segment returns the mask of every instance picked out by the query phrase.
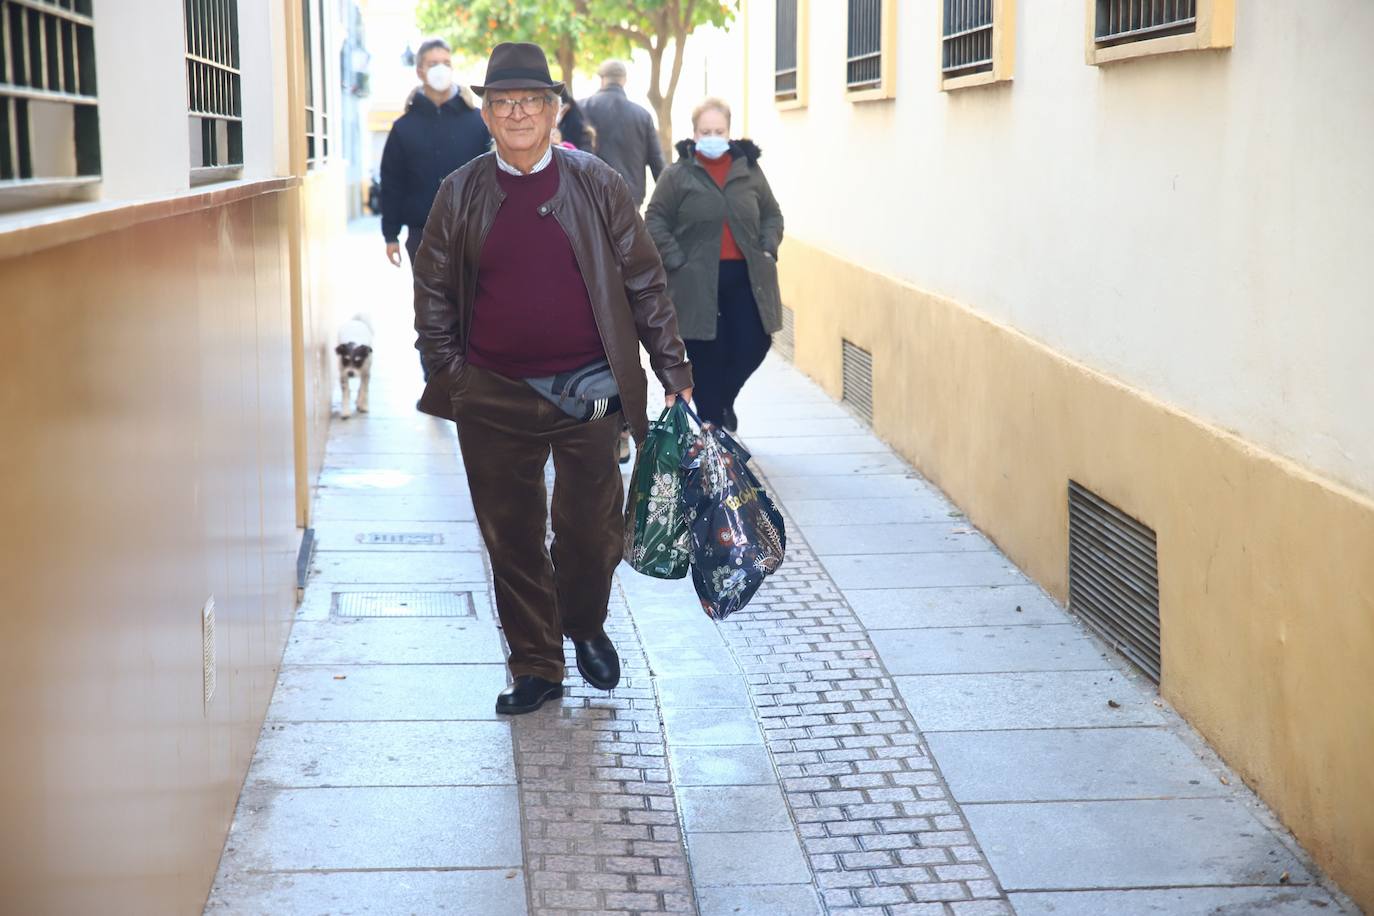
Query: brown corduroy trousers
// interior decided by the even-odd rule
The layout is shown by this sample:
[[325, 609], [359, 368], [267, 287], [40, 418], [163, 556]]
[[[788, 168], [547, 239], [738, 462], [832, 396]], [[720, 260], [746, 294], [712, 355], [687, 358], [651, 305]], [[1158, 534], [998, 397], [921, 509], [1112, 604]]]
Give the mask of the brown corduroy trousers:
[[[491, 560], [498, 613], [510, 651], [508, 663], [513, 676], [532, 674], [558, 683], [564, 679], [563, 638], [589, 639], [603, 633], [612, 578], [623, 549], [623, 483], [615, 454], [622, 415], [618, 414], [585, 423], [572, 418], [524, 383], [471, 365], [462, 369], [451, 393], [459, 440], [479, 527]], [[545, 469], [551, 453], [555, 471], [552, 511], [553, 545], [546, 550], [547, 523]]]

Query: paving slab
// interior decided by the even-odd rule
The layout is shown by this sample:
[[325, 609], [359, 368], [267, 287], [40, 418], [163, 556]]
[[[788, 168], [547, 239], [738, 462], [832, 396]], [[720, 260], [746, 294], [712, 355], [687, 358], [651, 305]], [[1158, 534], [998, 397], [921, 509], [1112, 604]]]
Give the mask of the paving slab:
[[891, 588], [899, 587], [994, 585], [1026, 585], [1025, 576], [999, 552], [946, 552], [822, 557], [822, 563], [841, 589]]
[[522, 871], [515, 868], [476, 870], [422, 871], [415, 870], [313, 873], [254, 873], [226, 876], [224, 883], [215, 885], [205, 912], [234, 914], [238, 916], [276, 916], [318, 914], [333, 916], [388, 916], [442, 913], [446, 916], [526, 916], [526, 890]]
[[411, 554], [371, 552], [366, 550], [338, 551], [316, 554], [312, 564], [312, 576], [321, 584], [387, 584], [390, 591], [403, 591], [407, 589], [397, 587], [420, 581], [430, 584], [484, 582], [487, 570], [482, 555], [476, 552]]
[[368, 492], [360, 493], [335, 490], [322, 493], [316, 503], [315, 519], [322, 522], [346, 520], [365, 520], [373, 522], [412, 521], [469, 522], [475, 519], [470, 499], [459, 495], [435, 496]]
[[880, 474], [908, 474], [910, 470], [907, 464], [889, 451], [833, 454], [810, 453], [797, 455], [771, 452], [755, 459], [771, 481], [787, 477], [831, 475], [840, 476]]
[[789, 829], [781, 831], [726, 833], [699, 833], [688, 836], [688, 846], [695, 883], [700, 887], [796, 884], [810, 885], [812, 876], [795, 833]]
[[831, 454], [842, 455], [891, 454], [891, 448], [871, 434], [830, 435], [818, 437], [776, 436], [764, 436], [755, 431], [745, 431], [741, 439], [752, 454], [766, 464], [767, 457], [779, 455], [796, 455], [805, 456]]
[[[868, 630], [960, 626], [1005, 626], [1059, 623], [1066, 619], [1064, 612], [1036, 585], [1014, 585], [1010, 586], [971, 586], [850, 590], [845, 597]], [[808, 536], [829, 533], [823, 527]]]
[[1267, 828], [1239, 801], [1228, 799], [1176, 799], [1162, 800], [985, 804], [965, 805], [964, 812], [1006, 890], [1034, 890], [1225, 885], [1309, 884], [1311, 876]]
[[[488, 626], [495, 626], [496, 615], [488, 590], [488, 583], [484, 581], [436, 583], [328, 583], [314, 580], [307, 585], [303, 599], [295, 614], [296, 620], [333, 620], [334, 596], [357, 593], [395, 595], [460, 592], [470, 596], [478, 620], [487, 622]], [[431, 562], [434, 558], [422, 557], [422, 561]]]
[[1359, 915], [1339, 905], [1324, 889], [1312, 887], [1295, 887], [1279, 889], [1271, 887], [1206, 887], [1159, 890], [1133, 890], [1027, 893], [1012, 893], [1009, 897], [1019, 916], [1170, 916], [1318, 916]]
[[770, 492], [785, 500], [810, 499], [891, 499], [909, 497], [936, 499], [941, 498], [920, 477], [908, 474], [890, 474], [886, 475], [845, 475], [797, 476], [768, 478]]
[[736, 675], [740, 673], [740, 669], [728, 649], [722, 645], [697, 647], [689, 646], [664, 646], [652, 644], [646, 647], [651, 672], [659, 678], [722, 675]]
[[[774, 438], [797, 437], [816, 439], [837, 436], [863, 435], [869, 432], [867, 428], [848, 415], [824, 419], [805, 419], [774, 417], [763, 417], [751, 419], [747, 426], [742, 425], [741, 435], [750, 443], [756, 438]], [[743, 416], [750, 415], [747, 409]]]
[[825, 913], [815, 890], [805, 885], [773, 885], [737, 887], [708, 887], [701, 890], [698, 900], [701, 916], [764, 916], [769, 913], [775, 916], [821, 916]]
[[694, 747], [678, 746], [670, 748], [669, 752], [674, 780], [678, 787], [765, 785], [777, 784], [778, 778], [767, 750], [760, 745]]
[[515, 776], [509, 723], [466, 721], [444, 722], [269, 722], [263, 730], [246, 785], [250, 787], [296, 788], [313, 787], [460, 785], [514, 785]]
[[950, 552], [995, 550], [994, 545], [974, 529], [947, 520], [927, 523], [826, 526], [817, 527], [808, 533], [808, 539], [813, 550], [820, 556], [863, 554], [946, 553]]
[[664, 724], [670, 746], [696, 746], [762, 744], [763, 740], [759, 726], [751, 709], [739, 708], [682, 708], [667, 706], [662, 710]]
[[678, 708], [723, 708], [730, 707], [751, 708], [748, 688], [742, 675], [721, 676], [655, 678], [655, 683], [662, 705]]
[[449, 664], [503, 663], [505, 658], [499, 634], [489, 622], [468, 618], [336, 618], [320, 621], [296, 621], [282, 662], [288, 665]]
[[496, 696], [508, 683], [505, 665], [471, 665], [332, 666], [283, 667], [268, 714], [268, 719], [294, 721], [419, 720], [495, 720], [494, 704]]
[[[406, 520], [370, 521], [365, 519], [315, 522], [315, 552], [364, 551], [379, 553], [479, 552], [484, 548], [476, 522], [437, 522]], [[414, 543], [414, 535], [437, 536], [437, 543]], [[397, 543], [364, 543], [364, 539], [376, 540], [375, 534], [394, 539]]]
[[1049, 672], [899, 676], [893, 679], [923, 731], [952, 731], [1042, 728], [1076, 728], [1165, 725], [1165, 716], [1141, 686], [1117, 671], [1053, 671]]
[[420, 452], [389, 452], [345, 452], [327, 453], [325, 470], [338, 470], [349, 469], [391, 471], [418, 475], [437, 474], [462, 474], [461, 461], [456, 453], [430, 451]]
[[938, 497], [922, 495], [891, 498], [871, 498], [837, 499], [830, 498], [794, 499], [787, 502], [788, 513], [797, 524], [809, 530], [814, 526], [931, 522], [948, 520], [951, 516], [948, 507]]
[[1113, 728], [1109, 729], [1071, 729], [974, 732], [926, 732], [926, 739], [958, 801], [964, 802], [1088, 800], [1226, 796], [1233, 792], [1219, 780], [1219, 773], [1202, 761], [1180, 738], [1165, 728]]
[[230, 872], [332, 869], [441, 868], [521, 868], [522, 859], [518, 807], [515, 787], [389, 787], [381, 788], [324, 788], [246, 791], [227, 842], [225, 856]]
[[872, 639], [890, 673], [897, 675], [924, 674], [1117, 669], [1118, 663], [1108, 658], [1105, 649], [1074, 623], [1009, 627], [937, 628], [874, 631]]
[[737, 831], [743, 826], [762, 831], [787, 831], [793, 826], [780, 788], [776, 785], [758, 785], [754, 786], [724, 786], [678, 787], [678, 798], [682, 809], [683, 827], [689, 838], [695, 833]]
[[457, 452], [457, 440], [434, 436], [421, 436], [413, 437], [389, 435], [384, 432], [331, 436], [325, 451], [325, 465], [338, 467], [341, 456], [363, 454], [411, 454], [452, 455]]

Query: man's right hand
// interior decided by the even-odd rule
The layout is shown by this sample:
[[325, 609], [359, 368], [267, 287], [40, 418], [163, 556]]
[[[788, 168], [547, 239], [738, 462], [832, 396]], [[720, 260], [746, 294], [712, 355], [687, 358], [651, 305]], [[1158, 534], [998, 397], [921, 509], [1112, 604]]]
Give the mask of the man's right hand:
[[387, 258], [394, 266], [399, 268], [402, 264], [401, 253], [401, 247], [399, 242], [386, 242], [386, 249]]

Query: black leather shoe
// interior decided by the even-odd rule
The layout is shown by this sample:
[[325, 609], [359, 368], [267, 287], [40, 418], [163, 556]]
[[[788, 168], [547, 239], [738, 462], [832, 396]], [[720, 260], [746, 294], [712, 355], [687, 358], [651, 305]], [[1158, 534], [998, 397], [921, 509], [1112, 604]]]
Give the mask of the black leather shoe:
[[618, 685], [620, 678], [620, 662], [615, 647], [609, 638], [603, 634], [590, 640], [584, 641], [574, 640], [578, 671], [590, 685], [601, 690], [610, 690]]
[[729, 432], [736, 432], [738, 427], [738, 420], [733, 407], [727, 407], [723, 410], [722, 425]]
[[498, 695], [496, 703], [496, 714], [515, 715], [532, 712], [538, 709], [548, 700], [562, 697], [564, 692], [562, 684], [552, 682], [534, 675], [520, 675], [515, 678], [513, 683]]

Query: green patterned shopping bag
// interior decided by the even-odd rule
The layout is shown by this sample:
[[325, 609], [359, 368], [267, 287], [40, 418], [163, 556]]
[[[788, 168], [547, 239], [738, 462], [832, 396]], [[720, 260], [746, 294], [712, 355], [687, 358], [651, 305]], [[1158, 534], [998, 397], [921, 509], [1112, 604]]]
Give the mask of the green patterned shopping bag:
[[680, 400], [650, 424], [648, 436], [639, 450], [632, 474], [626, 509], [624, 558], [636, 572], [665, 580], [683, 578], [688, 573], [690, 561], [689, 533], [682, 503], [682, 459], [691, 440], [691, 430]]

